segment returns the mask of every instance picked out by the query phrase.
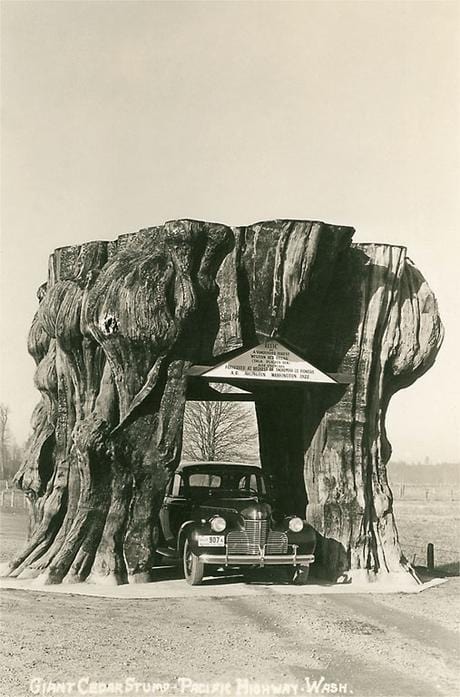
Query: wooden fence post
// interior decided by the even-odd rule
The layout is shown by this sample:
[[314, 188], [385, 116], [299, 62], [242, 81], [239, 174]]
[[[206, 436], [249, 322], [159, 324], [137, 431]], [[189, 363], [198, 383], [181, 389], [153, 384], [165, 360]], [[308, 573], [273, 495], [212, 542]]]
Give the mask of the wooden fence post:
[[434, 570], [434, 544], [432, 543], [428, 543], [427, 548], [427, 568], [430, 572]]

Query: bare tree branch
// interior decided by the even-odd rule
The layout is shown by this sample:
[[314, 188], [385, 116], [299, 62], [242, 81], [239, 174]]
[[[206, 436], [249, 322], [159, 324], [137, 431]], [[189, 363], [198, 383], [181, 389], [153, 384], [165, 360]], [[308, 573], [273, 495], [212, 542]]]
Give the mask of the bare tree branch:
[[[227, 460], [246, 461], [255, 462], [259, 460], [258, 445], [258, 435], [254, 411], [252, 406], [245, 403], [226, 401], [219, 402], [211, 401], [204, 402], [188, 402], [185, 410], [183, 440], [183, 455], [184, 459], [210, 461]], [[219, 391], [230, 391], [227, 386], [221, 385]]]

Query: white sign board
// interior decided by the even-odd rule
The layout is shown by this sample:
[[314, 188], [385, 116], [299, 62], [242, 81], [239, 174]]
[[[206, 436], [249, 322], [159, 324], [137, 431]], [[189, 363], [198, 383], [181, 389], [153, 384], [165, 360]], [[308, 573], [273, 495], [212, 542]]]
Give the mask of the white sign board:
[[326, 383], [336, 384], [335, 380], [295, 354], [274, 339], [270, 339], [232, 359], [227, 362], [214, 367], [203, 373], [203, 377], [210, 378], [219, 378], [282, 381]]

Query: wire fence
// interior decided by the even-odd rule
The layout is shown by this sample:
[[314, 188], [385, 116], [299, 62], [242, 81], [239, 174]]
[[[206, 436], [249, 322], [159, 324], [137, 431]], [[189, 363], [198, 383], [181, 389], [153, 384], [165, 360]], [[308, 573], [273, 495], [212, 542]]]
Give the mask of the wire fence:
[[460, 549], [456, 549], [438, 545], [434, 543], [405, 542], [401, 545], [404, 554], [413, 567], [425, 567], [431, 571], [439, 570], [460, 575]]
[[390, 485], [395, 500], [405, 500], [425, 502], [428, 501], [460, 501], [460, 486], [452, 486], [452, 484], [444, 485], [429, 485], [419, 484], [393, 483]]
[[15, 489], [6, 489], [0, 491], [0, 506], [2, 507], [21, 508], [23, 509], [27, 508], [27, 501], [26, 497], [22, 491]]

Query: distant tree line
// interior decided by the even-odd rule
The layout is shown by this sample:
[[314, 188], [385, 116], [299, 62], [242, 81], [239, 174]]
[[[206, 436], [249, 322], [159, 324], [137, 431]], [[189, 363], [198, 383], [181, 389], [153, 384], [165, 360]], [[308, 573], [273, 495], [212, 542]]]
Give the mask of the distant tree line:
[[405, 462], [396, 461], [389, 463], [388, 470], [389, 479], [393, 484], [400, 483], [411, 485], [443, 486], [460, 487], [460, 463], [414, 464], [409, 464]]
[[24, 448], [17, 443], [11, 433], [9, 426], [9, 420], [10, 410], [7, 404], [0, 403], [0, 480], [9, 480], [13, 478], [19, 467], [23, 456]]

